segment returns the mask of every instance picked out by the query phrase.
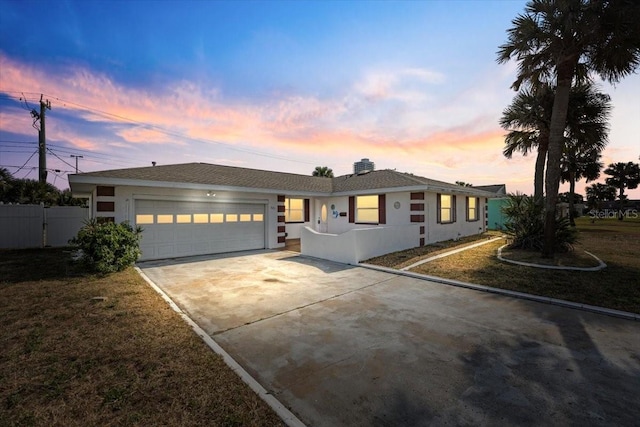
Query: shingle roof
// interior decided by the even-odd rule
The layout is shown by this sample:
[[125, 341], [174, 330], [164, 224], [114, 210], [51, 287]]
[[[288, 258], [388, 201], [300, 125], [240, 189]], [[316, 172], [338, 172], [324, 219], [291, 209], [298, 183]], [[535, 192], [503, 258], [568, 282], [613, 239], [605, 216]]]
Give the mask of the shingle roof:
[[337, 193], [342, 192], [346, 192], [370, 190], [386, 188], [413, 187], [422, 187], [426, 186], [444, 190], [461, 190], [461, 187], [457, 185], [435, 180], [406, 173], [398, 172], [394, 170], [378, 170], [362, 174], [347, 175], [338, 177], [333, 179], [333, 192]]
[[202, 163], [181, 164], [100, 171], [80, 174], [84, 177], [94, 177], [149, 181], [172, 182], [200, 184], [216, 186], [222, 186], [280, 190], [285, 191], [318, 192], [331, 192], [331, 179], [302, 175], [253, 169]]
[[464, 187], [393, 170], [379, 170], [361, 174], [343, 175], [332, 179], [320, 177], [219, 165], [202, 163], [188, 163], [186, 164], [164, 165], [136, 168], [110, 170], [71, 175], [71, 185], [75, 182], [74, 176], [83, 177], [105, 178], [129, 180], [199, 184], [214, 186], [249, 188], [275, 190], [290, 193], [305, 192], [330, 194], [335, 193], [360, 192], [370, 190], [415, 187], [424, 187], [436, 191], [449, 191], [461, 193], [483, 193], [473, 187]]
[[504, 184], [495, 184], [497, 185], [493, 185], [473, 186], [476, 188], [485, 191], [498, 194], [499, 195], [505, 195], [506, 193], [506, 185]]

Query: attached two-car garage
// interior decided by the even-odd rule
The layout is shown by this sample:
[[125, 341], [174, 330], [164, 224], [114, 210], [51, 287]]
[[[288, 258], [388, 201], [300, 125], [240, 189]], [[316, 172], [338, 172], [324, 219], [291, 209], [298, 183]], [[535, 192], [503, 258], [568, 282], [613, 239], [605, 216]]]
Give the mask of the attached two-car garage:
[[260, 249], [265, 249], [266, 221], [264, 204], [227, 203], [213, 203], [161, 200], [135, 200], [135, 223], [143, 229], [140, 246], [142, 253], [141, 260], [157, 259]]

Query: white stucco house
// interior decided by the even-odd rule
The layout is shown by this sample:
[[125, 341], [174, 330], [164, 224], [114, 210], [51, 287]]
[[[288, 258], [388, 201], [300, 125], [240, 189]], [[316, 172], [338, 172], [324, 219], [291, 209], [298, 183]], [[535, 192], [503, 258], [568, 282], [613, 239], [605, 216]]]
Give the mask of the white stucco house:
[[189, 163], [102, 171], [70, 175], [69, 180], [73, 194], [90, 198], [91, 215], [100, 221], [127, 221], [144, 229], [141, 241], [142, 260], [147, 260], [258, 249], [276, 249], [284, 246], [287, 239], [301, 239], [302, 254], [348, 263], [356, 263], [371, 257], [398, 250], [480, 233], [486, 230], [486, 203], [495, 193], [471, 187], [466, 187], [390, 170], [381, 170], [327, 178], [201, 163]]

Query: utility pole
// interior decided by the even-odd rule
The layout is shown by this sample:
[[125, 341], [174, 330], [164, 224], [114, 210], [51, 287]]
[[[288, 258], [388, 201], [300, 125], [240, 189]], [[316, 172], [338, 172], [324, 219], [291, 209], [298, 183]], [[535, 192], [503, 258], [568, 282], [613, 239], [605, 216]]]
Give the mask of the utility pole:
[[77, 175], [78, 171], [78, 159], [84, 157], [81, 155], [70, 155], [71, 158], [75, 158], [75, 172]]
[[31, 113], [34, 118], [40, 120], [39, 139], [39, 183], [46, 183], [47, 178], [46, 155], [46, 145], [45, 122], [45, 113], [46, 109], [51, 110], [51, 104], [49, 100], [43, 101], [43, 95], [41, 95], [40, 102], [40, 111], [39, 115], [34, 109]]

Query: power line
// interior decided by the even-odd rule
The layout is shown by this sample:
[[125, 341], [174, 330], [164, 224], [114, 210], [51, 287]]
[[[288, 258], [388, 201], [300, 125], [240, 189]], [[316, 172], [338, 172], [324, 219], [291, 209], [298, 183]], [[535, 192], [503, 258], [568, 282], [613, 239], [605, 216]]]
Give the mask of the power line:
[[153, 129], [165, 134], [201, 143], [212, 143], [224, 146], [228, 149], [271, 158], [308, 164], [316, 164], [313, 162], [309, 162], [301, 161], [282, 156], [274, 155], [254, 150], [240, 148], [224, 142], [205, 138], [194, 138], [181, 132], [172, 131], [156, 125], [142, 122], [123, 116], [104, 111], [63, 99], [49, 94], [48, 96], [61, 102], [71, 104], [86, 110], [92, 111], [108, 117], [112, 117], [121, 120], [144, 126], [148, 129]]
[[[32, 152], [29, 150], [10, 150], [0, 149], [0, 152], [5, 153], [19, 153], [23, 154], [30, 153]], [[15, 148], [13, 147], [6, 147], [9, 148]]]
[[[66, 161], [53, 152], [52, 150], [47, 148], [48, 153], [49, 152], [61, 161], [71, 167], [74, 168], [74, 165], [71, 164]], [[81, 170], [80, 172], [82, 172]]]
[[27, 160], [20, 168], [17, 169], [15, 173], [17, 173], [21, 170], [22, 170], [35, 154], [37, 154], [39, 150], [37, 150], [33, 152], [33, 153]]
[[[203, 144], [211, 143], [223, 146], [227, 149], [235, 151], [242, 152], [259, 156], [282, 160], [305, 164], [314, 165], [314, 162], [302, 161], [283, 156], [276, 155], [254, 150], [238, 147], [225, 142], [206, 138], [195, 138], [183, 133], [166, 129], [160, 126], [147, 123], [135, 120], [128, 117], [108, 112], [91, 107], [61, 98], [50, 94], [40, 94], [59, 101], [64, 105], [69, 104], [84, 110], [93, 112], [104, 117], [118, 119], [118, 121], [123, 121], [142, 126], [147, 129], [151, 129], [167, 135], [184, 139]], [[4, 91], [4, 93], [37, 94], [32, 92]]]

